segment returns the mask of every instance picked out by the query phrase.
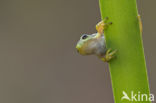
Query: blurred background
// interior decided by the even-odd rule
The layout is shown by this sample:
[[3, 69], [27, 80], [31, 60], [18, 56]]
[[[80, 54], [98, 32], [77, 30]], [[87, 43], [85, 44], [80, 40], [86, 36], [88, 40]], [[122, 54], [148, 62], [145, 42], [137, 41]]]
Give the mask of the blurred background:
[[[96, 32], [95, 25], [100, 19], [99, 5], [98, 0], [1, 0], [0, 3], [0, 103], [113, 103], [113, 96], [112, 91], [109, 71], [107, 63], [104, 63], [94, 56], [89, 56], [83, 57], [76, 52], [75, 46], [81, 34], [86, 33], [90, 34]], [[156, 15], [154, 11], [156, 10], [156, 1], [152, 0], [138, 0], [138, 8], [142, 18], [143, 24], [143, 39], [146, 59], [148, 71], [151, 93], [156, 94], [156, 57], [156, 47], [155, 49], [156, 39], [155, 29], [156, 21]]]

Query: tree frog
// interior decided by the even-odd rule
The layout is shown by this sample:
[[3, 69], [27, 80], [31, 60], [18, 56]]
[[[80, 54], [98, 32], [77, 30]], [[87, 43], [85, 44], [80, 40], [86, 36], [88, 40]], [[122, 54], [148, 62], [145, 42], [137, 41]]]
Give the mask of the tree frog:
[[109, 62], [114, 56], [117, 51], [118, 50], [114, 50], [112, 51], [111, 49], [107, 49], [106, 46], [104, 34], [104, 30], [108, 28], [108, 26], [112, 24], [112, 22], [110, 22], [106, 23], [106, 22], [108, 19], [108, 17], [106, 17], [106, 18], [97, 24], [96, 27], [97, 33], [91, 34], [92, 35], [84, 34], [82, 35], [76, 46], [76, 48], [79, 54], [80, 53], [82, 55], [94, 55], [98, 56], [101, 60], [105, 62]]

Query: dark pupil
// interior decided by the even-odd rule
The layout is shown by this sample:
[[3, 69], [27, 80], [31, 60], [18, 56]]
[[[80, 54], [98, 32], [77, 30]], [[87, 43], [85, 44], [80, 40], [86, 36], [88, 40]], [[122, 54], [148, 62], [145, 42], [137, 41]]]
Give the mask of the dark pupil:
[[88, 36], [87, 35], [83, 35], [82, 38], [82, 39], [86, 39]]

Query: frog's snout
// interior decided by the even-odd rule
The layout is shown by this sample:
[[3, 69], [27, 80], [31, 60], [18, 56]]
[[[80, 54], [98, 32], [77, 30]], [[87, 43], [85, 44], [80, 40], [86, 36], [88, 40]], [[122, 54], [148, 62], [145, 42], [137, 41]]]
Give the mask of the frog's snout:
[[76, 49], [79, 54], [79, 46], [77, 44]]
[[78, 53], [82, 55], [85, 55], [86, 54], [84, 50], [81, 45], [77, 45], [76, 48]]

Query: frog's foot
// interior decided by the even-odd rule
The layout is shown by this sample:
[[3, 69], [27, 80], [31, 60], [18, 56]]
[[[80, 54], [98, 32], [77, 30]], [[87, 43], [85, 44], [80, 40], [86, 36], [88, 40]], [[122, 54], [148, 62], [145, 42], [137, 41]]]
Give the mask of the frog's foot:
[[96, 25], [96, 29], [99, 34], [103, 34], [103, 32], [106, 28], [107, 29], [108, 26], [112, 24], [112, 22], [105, 23], [108, 21], [108, 17], [105, 17], [104, 20], [101, 21]]
[[142, 25], [141, 16], [139, 15], [137, 16], [139, 23], [140, 32], [142, 35], [142, 29], [143, 29]]
[[112, 58], [114, 58], [115, 53], [116, 55], [117, 50], [111, 51], [113, 50], [109, 49], [106, 51], [106, 55], [103, 57], [101, 57], [101, 60], [105, 62], [109, 62]]

